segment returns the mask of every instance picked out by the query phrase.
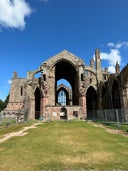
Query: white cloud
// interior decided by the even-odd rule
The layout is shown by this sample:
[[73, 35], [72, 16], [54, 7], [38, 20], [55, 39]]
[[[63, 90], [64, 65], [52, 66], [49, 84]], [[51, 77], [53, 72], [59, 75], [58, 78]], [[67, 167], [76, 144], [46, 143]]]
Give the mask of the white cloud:
[[103, 52], [101, 52], [101, 59], [106, 60], [107, 60], [109, 64], [108, 71], [112, 73], [116, 72], [115, 71], [115, 66], [117, 61], [120, 65], [122, 59], [121, 56], [120, 51], [117, 49], [110, 49], [110, 52], [109, 53]]
[[106, 45], [108, 46], [110, 51], [108, 52], [101, 52], [101, 59], [104, 60], [108, 61], [109, 66], [108, 67], [108, 71], [112, 73], [115, 73], [115, 67], [117, 61], [119, 65], [122, 65], [122, 58], [121, 53], [123, 49], [123, 48], [127, 48], [128, 50], [128, 42], [120, 42], [116, 43], [110, 42]]
[[114, 43], [110, 42], [106, 45], [113, 48], [115, 45]]
[[110, 42], [106, 45], [111, 48], [119, 49], [123, 47], [128, 48], [128, 42], [120, 42], [116, 43]]
[[9, 83], [7, 84], [11, 84], [11, 80], [6, 81]]
[[32, 11], [29, 5], [26, 1], [27, 0], [0, 0], [0, 26], [3, 27], [18, 28], [22, 30], [23, 30], [26, 24], [25, 19], [25, 17], [30, 15], [32, 12]]
[[123, 47], [128, 48], [128, 42], [118, 42], [115, 46], [115, 48], [119, 49]]

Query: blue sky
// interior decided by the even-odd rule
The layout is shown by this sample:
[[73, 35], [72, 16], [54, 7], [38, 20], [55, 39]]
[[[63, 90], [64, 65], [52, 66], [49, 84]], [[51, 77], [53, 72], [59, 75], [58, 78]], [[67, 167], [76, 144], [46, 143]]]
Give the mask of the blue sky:
[[122, 69], [128, 62], [128, 0], [0, 0], [0, 71], [0, 99], [4, 100], [8, 94], [10, 89], [10, 81], [13, 75], [13, 71], [17, 71], [19, 77], [26, 77], [27, 71], [29, 71], [37, 69], [41, 63], [65, 49], [76, 55], [84, 60], [86, 65], [89, 65], [90, 61], [94, 54], [95, 49], [99, 48], [101, 52], [102, 63], [102, 67], [108, 67], [110, 72], [114, 72], [114, 68], [116, 61], [118, 61]]

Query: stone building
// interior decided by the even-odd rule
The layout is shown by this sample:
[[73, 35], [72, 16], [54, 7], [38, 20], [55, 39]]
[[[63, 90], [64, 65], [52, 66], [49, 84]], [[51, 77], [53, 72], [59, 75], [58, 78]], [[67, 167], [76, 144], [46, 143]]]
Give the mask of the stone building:
[[[70, 119], [77, 118], [81, 119], [90, 118], [94, 117], [96, 110], [109, 109], [123, 109], [128, 108], [128, 65], [124, 67], [120, 73], [120, 67], [117, 60], [114, 74], [110, 74], [107, 68], [103, 69], [101, 68], [101, 64], [100, 51], [96, 48], [95, 55], [95, 59], [92, 58], [90, 62], [90, 66], [87, 66], [82, 59], [69, 52], [65, 50], [54, 56], [50, 58], [46, 61], [40, 65], [38, 69], [27, 73], [27, 78], [19, 78], [16, 72], [14, 72], [10, 92], [9, 102], [6, 108], [3, 112], [4, 114], [8, 113], [11, 115], [15, 115], [20, 113], [25, 120], [46, 118], [55, 119], [65, 118]], [[70, 86], [68, 86], [64, 83], [58, 84], [58, 81], [62, 79], [67, 80]], [[40, 75], [37, 79], [36, 75], [40, 73]], [[63, 96], [63, 104], [61, 101]]]

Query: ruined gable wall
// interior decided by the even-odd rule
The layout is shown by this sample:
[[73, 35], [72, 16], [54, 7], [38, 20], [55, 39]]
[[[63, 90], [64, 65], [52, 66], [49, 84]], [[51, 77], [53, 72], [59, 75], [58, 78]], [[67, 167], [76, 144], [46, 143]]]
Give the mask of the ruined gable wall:
[[14, 79], [12, 79], [12, 83], [10, 91], [9, 102], [6, 109], [9, 110], [18, 110], [22, 108], [23, 106], [24, 101], [26, 92], [25, 87], [26, 79], [16, 78]]

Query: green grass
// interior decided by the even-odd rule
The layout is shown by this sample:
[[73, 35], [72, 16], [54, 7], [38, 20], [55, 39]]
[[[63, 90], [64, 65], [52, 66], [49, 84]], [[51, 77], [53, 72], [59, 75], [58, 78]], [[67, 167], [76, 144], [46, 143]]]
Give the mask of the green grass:
[[128, 138], [120, 135], [113, 134], [106, 132], [104, 128], [94, 126], [92, 123], [81, 121], [71, 121], [65, 122], [59, 121], [57, 122], [49, 122], [40, 125], [35, 129], [28, 130], [29, 134], [22, 137], [14, 137], [4, 143], [0, 144], [0, 171], [34, 171], [51, 170], [55, 171], [60, 170], [118, 170], [128, 170]]

